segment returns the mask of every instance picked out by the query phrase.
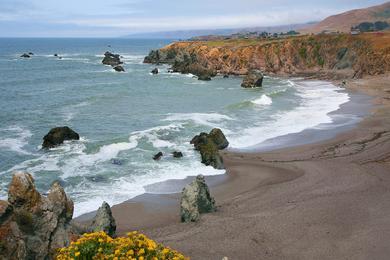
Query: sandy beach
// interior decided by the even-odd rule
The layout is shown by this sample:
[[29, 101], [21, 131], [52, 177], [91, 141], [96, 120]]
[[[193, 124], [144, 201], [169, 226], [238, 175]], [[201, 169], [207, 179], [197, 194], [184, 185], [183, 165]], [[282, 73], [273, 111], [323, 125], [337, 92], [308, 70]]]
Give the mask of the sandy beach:
[[244, 153], [222, 152], [227, 171], [227, 175], [212, 177], [207, 179], [218, 206], [218, 212], [204, 215], [198, 223], [182, 224], [179, 218], [179, 193], [160, 195], [146, 194], [112, 208], [117, 222], [119, 235], [131, 230], [139, 230], [156, 240], [180, 251], [194, 259], [221, 259], [226, 256], [230, 259], [387, 259], [390, 252], [388, 244], [390, 237], [390, 203], [387, 198], [390, 194], [390, 135], [389, 131], [390, 127], [390, 75], [347, 81], [347, 89], [372, 96], [374, 105], [370, 114], [353, 129], [339, 134], [330, 140], [272, 151], [255, 153]]

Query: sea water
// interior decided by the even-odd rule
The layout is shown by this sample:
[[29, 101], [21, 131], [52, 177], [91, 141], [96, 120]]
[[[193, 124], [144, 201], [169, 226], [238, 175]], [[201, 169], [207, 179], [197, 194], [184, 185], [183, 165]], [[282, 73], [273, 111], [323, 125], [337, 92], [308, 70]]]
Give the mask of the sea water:
[[[160, 73], [154, 76], [149, 72], [157, 66], [143, 63], [143, 59], [151, 49], [161, 48], [170, 42], [165, 40], [94, 39], [0, 39], [0, 198], [7, 198], [7, 187], [14, 171], [27, 171], [34, 176], [37, 188], [42, 192], [47, 192], [52, 182], [58, 179], [75, 203], [75, 216], [97, 209], [104, 200], [113, 205], [144, 193], [144, 186], [170, 179], [181, 179], [199, 174], [208, 175], [224, 174], [224, 170], [218, 170], [202, 165], [198, 154], [189, 143], [193, 136], [201, 132], [207, 132], [216, 127], [221, 128], [230, 142], [230, 149], [249, 149], [261, 146], [262, 142], [276, 137], [299, 132], [333, 120], [329, 113], [336, 110], [350, 99], [348, 93], [328, 82], [265, 77], [262, 88], [246, 89], [240, 87], [242, 79], [238, 77], [223, 78], [217, 77], [207, 82], [198, 80], [191, 75], [168, 73], [166, 65], [158, 66]], [[42, 138], [52, 127], [67, 125], [80, 134], [81, 140], [68, 142], [49, 151], [41, 150]], [[100, 63], [106, 50], [122, 55], [126, 72], [120, 73]], [[181, 151], [185, 156], [179, 159], [171, 157], [172, 151]], [[165, 156], [158, 162], [151, 158], [161, 150]], [[24, 59], [19, 56], [26, 52], [34, 52], [32, 58]], [[54, 57], [55, 52], [62, 58]]]

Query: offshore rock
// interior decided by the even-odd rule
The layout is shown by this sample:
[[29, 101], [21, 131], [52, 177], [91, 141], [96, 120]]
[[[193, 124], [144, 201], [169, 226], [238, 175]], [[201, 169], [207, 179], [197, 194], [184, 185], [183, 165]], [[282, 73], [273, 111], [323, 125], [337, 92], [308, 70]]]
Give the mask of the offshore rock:
[[106, 65], [110, 65], [114, 67], [124, 63], [120, 60], [120, 55], [118, 54], [114, 54], [108, 51], [103, 55], [105, 56], [102, 61], [102, 63]]
[[78, 140], [80, 139], [79, 134], [74, 131], [65, 125], [64, 127], [57, 127], [50, 130], [49, 133], [44, 136], [43, 140], [42, 148], [49, 149], [61, 144], [65, 141], [68, 140]]
[[214, 212], [216, 209], [215, 204], [215, 200], [211, 196], [207, 185], [203, 176], [199, 174], [194, 181], [186, 186], [183, 190], [180, 205], [181, 222], [194, 222], [199, 220], [200, 214], [205, 213]]
[[160, 160], [163, 155], [163, 153], [161, 152], [159, 152], [153, 156], [153, 160]]
[[66, 195], [63, 189], [58, 182], [53, 183], [50, 189], [47, 197], [42, 195], [36, 190], [32, 176], [30, 174], [22, 172], [17, 172], [13, 176], [9, 189], [8, 196], [8, 202], [0, 201], [0, 259], [51, 259], [58, 248], [68, 246], [70, 241], [69, 235], [70, 231], [70, 224], [73, 214], [73, 202]]
[[94, 232], [104, 231], [104, 232], [110, 236], [115, 236], [116, 230], [116, 223], [114, 217], [112, 216], [112, 212], [110, 207], [108, 203], [104, 202], [103, 202], [101, 207], [98, 210], [92, 222], [91, 227], [90, 229]]
[[158, 68], [156, 68], [151, 71], [151, 72], [153, 75], [157, 75], [159, 72]]
[[31, 58], [31, 56], [29, 54], [25, 53], [20, 56], [22, 58]]
[[209, 134], [203, 132], [193, 138], [189, 143], [193, 144], [195, 149], [199, 151], [201, 155], [202, 163], [206, 165], [210, 165], [216, 169], [224, 169], [223, 160], [219, 153], [219, 150], [222, 150], [228, 147], [229, 143], [221, 130], [215, 127]]
[[118, 72], [125, 72], [125, 68], [124, 70], [123, 66], [119, 65], [117, 67], [116, 65], [113, 69]]
[[182, 158], [183, 157], [183, 153], [179, 151], [174, 151], [172, 154], [174, 158]]
[[246, 88], [251, 88], [260, 87], [262, 86], [263, 78], [263, 74], [258, 70], [252, 70], [250, 71], [249, 71], [248, 75], [246, 75], [242, 82], [241, 87]]

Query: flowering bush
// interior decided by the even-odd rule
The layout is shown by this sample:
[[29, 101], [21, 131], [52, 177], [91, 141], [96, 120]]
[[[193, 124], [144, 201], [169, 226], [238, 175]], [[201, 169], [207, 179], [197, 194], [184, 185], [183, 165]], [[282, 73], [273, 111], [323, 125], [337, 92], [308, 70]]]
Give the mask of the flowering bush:
[[59, 260], [69, 260], [73, 259], [76, 260], [80, 259], [85, 260], [91, 259], [118, 260], [124, 259], [137, 260], [189, 260], [178, 252], [159, 244], [143, 235], [136, 232], [131, 232], [127, 234], [127, 237], [119, 237], [114, 239], [103, 232], [93, 233], [85, 234], [76, 241], [71, 243], [69, 247], [59, 249], [56, 259]]

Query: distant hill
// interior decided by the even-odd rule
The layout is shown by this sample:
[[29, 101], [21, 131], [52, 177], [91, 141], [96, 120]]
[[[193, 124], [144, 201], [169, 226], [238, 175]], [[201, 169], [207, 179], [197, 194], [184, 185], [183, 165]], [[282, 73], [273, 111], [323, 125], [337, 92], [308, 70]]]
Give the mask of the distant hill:
[[292, 30], [299, 30], [308, 27], [315, 23], [311, 22], [313, 23], [297, 24], [285, 25], [279, 26], [257, 27], [246, 28], [226, 29], [214, 29], [192, 30], [165, 31], [161, 32], [151, 32], [132, 34], [123, 37], [126, 38], [130, 38], [153, 39], [188, 39], [193, 37], [209, 35], [229, 35], [237, 33], [254, 32], [261, 32], [265, 31], [270, 33], [281, 32], [286, 32]]
[[345, 12], [337, 15], [333, 15], [314, 25], [310, 27], [299, 30], [305, 33], [317, 33], [321, 32], [325, 30], [345, 32], [349, 32], [351, 27], [359, 24], [363, 22], [368, 22], [385, 21], [390, 22], [390, 2], [386, 2], [386, 3], [379, 5], [361, 9], [357, 9]]

